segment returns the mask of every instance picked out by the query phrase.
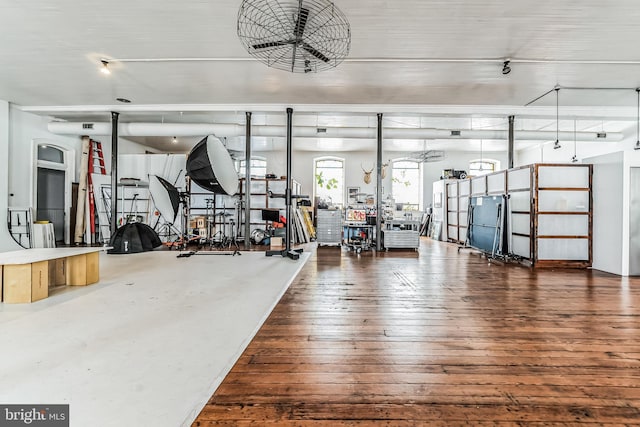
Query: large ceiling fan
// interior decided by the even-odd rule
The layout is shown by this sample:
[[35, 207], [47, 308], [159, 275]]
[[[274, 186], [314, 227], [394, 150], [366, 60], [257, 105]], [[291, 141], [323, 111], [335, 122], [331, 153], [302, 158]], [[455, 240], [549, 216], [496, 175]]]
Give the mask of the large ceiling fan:
[[350, 27], [343, 13], [329, 0], [243, 0], [239, 11], [237, 29], [238, 35], [248, 52], [262, 62], [271, 67], [293, 72], [307, 73], [320, 71], [335, 67], [348, 55], [350, 44]]
[[411, 153], [408, 157], [416, 160], [422, 162], [435, 162], [439, 161], [444, 160], [445, 156], [445, 152], [441, 150], [422, 150], [424, 151], [419, 151]]

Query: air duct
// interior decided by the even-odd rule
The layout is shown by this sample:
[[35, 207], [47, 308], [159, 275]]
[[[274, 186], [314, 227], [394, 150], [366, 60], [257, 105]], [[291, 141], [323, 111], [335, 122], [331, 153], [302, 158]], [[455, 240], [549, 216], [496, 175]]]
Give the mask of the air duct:
[[[196, 124], [174, 123], [120, 123], [118, 129], [119, 136], [200, 136], [213, 134], [219, 137], [244, 137], [245, 126], [237, 124]], [[385, 128], [385, 139], [410, 139], [414, 140], [435, 139], [457, 139], [508, 140], [508, 130], [459, 130], [424, 128]], [[376, 139], [376, 128], [354, 127], [323, 127], [324, 132], [319, 133], [317, 127], [309, 126], [298, 126], [293, 128], [293, 138], [352, 139]], [[110, 123], [94, 122], [49, 122], [48, 129], [51, 133], [67, 135], [83, 135], [98, 136], [111, 134], [111, 127]], [[562, 140], [571, 140], [575, 138], [579, 141], [620, 141], [624, 136], [619, 132], [608, 132], [603, 136], [602, 132], [559, 132], [558, 137]], [[521, 130], [514, 133], [517, 141], [552, 141], [556, 139], [556, 131]], [[266, 125], [259, 126], [253, 125], [252, 130], [252, 137], [286, 137], [286, 127]]]

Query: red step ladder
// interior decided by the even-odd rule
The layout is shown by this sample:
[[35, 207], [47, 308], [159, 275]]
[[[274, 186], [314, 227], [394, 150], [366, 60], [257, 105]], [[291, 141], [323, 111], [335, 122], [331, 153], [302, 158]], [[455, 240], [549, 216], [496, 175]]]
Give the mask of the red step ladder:
[[95, 243], [98, 239], [96, 232], [96, 211], [94, 193], [94, 189], [91, 174], [99, 174], [106, 175], [106, 170], [103, 151], [102, 150], [102, 145], [100, 141], [90, 140], [90, 145], [88, 161], [89, 163], [88, 173], [89, 205], [89, 216], [90, 232], [92, 243]]

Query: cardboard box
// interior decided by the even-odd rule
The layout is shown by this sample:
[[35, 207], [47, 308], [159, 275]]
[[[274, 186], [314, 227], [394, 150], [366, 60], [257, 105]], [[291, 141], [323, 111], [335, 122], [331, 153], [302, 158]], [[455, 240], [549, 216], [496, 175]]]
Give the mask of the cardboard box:
[[281, 247], [283, 244], [283, 239], [282, 237], [278, 237], [272, 236], [270, 239], [270, 246], [273, 247]]
[[195, 218], [196, 220], [196, 227], [194, 228], [203, 229], [201, 228], [206, 228], [206, 219], [204, 216], [200, 216]]

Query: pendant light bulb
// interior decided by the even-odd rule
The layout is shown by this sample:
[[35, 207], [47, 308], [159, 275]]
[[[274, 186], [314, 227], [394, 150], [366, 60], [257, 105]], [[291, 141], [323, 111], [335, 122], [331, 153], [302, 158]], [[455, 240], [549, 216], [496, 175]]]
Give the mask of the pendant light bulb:
[[109, 66], [109, 62], [106, 60], [101, 60], [102, 67], [100, 68], [100, 72], [106, 75], [112, 74], [111, 73], [111, 72], [108, 66]]

